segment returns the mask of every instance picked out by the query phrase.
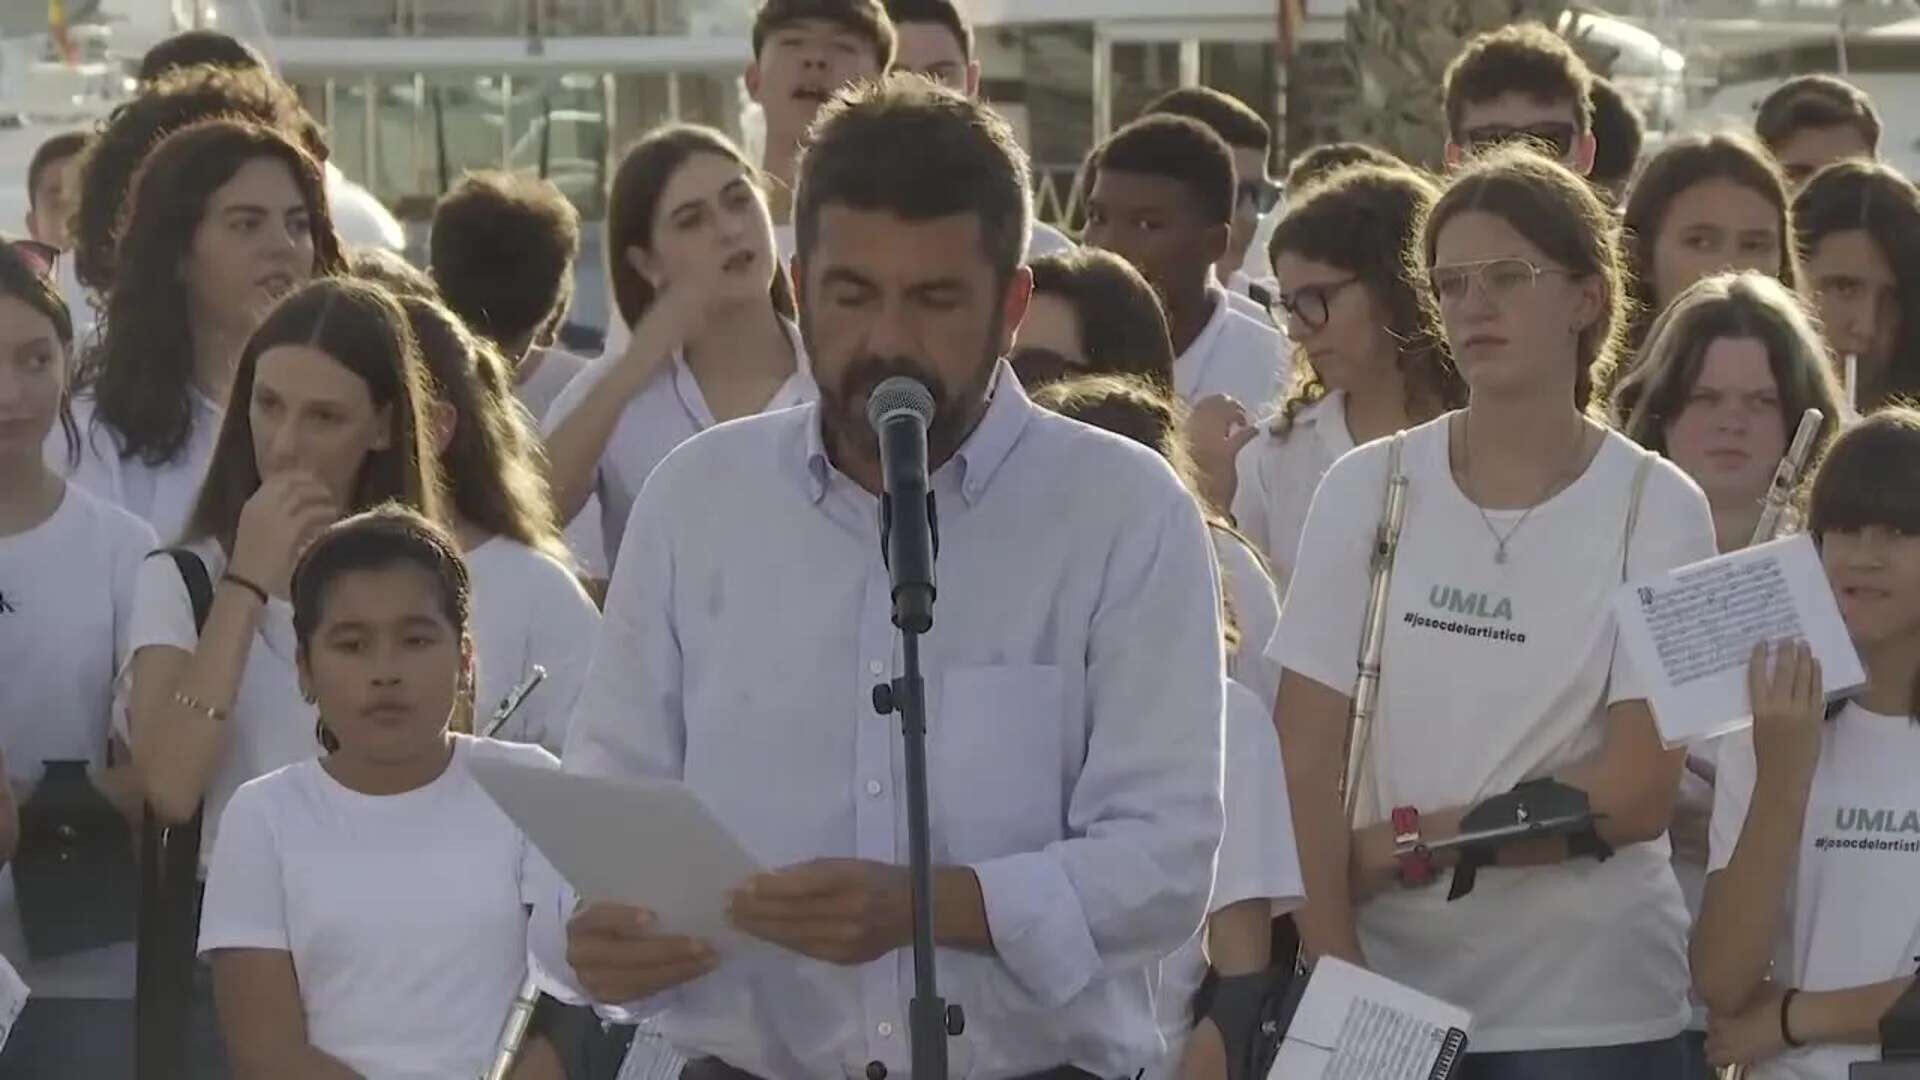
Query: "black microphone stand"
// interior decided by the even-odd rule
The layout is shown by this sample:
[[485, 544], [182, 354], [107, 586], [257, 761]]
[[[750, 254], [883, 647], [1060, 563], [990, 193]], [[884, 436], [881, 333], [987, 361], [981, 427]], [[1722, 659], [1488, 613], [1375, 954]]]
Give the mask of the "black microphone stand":
[[[945, 1080], [949, 1076], [947, 1037], [961, 1035], [965, 1021], [959, 1005], [949, 1006], [938, 996], [932, 914], [932, 873], [926, 745], [925, 687], [919, 659], [920, 636], [931, 627], [935, 591], [931, 565], [918, 572], [923, 550], [937, 554], [938, 535], [932, 491], [903, 484], [904, 490], [887, 492], [881, 496], [882, 549], [895, 575], [892, 620], [902, 638], [902, 671], [898, 679], [874, 686], [873, 700], [877, 714], [899, 714], [903, 738], [908, 819], [915, 992], [910, 1005], [909, 1034], [913, 1080]], [[918, 514], [895, 514], [895, 501], [924, 498], [930, 543], [907, 534], [917, 531]]]

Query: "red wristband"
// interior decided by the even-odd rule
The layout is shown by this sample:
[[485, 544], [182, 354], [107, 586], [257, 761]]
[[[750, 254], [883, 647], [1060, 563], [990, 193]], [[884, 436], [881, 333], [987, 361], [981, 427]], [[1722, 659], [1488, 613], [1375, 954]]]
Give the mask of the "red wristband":
[[1397, 877], [1404, 886], [1416, 887], [1428, 884], [1434, 877], [1432, 855], [1421, 839], [1419, 811], [1410, 805], [1394, 808], [1391, 815], [1391, 825], [1394, 831], [1395, 855], [1397, 863]]

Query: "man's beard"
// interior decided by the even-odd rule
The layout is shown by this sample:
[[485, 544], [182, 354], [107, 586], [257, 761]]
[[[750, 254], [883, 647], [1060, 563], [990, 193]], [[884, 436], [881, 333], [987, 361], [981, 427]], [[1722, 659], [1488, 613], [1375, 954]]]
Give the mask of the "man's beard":
[[[880, 356], [865, 352], [854, 359], [831, 385], [823, 381], [818, 387], [824, 441], [830, 453], [846, 453], [877, 462], [879, 453], [878, 439], [866, 416], [867, 397], [884, 379], [903, 375], [924, 384], [933, 397], [935, 412], [928, 430], [928, 463], [935, 469], [955, 454], [983, 412], [988, 388], [997, 366], [998, 356], [990, 351], [978, 368], [977, 375], [962, 386], [951, 386], [922, 361], [904, 355]], [[999, 341], [998, 319], [986, 341]], [[803, 311], [803, 335], [811, 341], [806, 319]]]

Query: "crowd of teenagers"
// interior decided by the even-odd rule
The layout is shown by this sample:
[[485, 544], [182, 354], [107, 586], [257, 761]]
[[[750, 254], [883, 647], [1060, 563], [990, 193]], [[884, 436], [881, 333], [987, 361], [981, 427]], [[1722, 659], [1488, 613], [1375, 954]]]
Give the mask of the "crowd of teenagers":
[[[935, 932], [942, 994], [967, 1015], [949, 1050], [956, 1076], [1234, 1080], [1256, 1075], [1261, 1013], [1303, 955], [1359, 964], [1473, 1013], [1464, 1080], [1695, 1080], [1737, 1064], [1758, 1080], [1837, 1080], [1878, 1053], [1879, 1020], [1914, 984], [1920, 908], [1920, 188], [1875, 159], [1881, 124], [1863, 93], [1825, 75], [1791, 78], [1763, 103], [1753, 129], [1673, 137], [1643, 156], [1635, 114], [1549, 30], [1517, 24], [1474, 37], [1446, 73], [1446, 168], [1436, 175], [1357, 143], [1314, 147], [1273, 177], [1269, 126], [1250, 107], [1203, 87], [1172, 91], [1086, 154], [1067, 233], [1033, 222], [1027, 158], [979, 92], [971, 28], [949, 0], [764, 0], [744, 78], [767, 123], [761, 162], [707, 127], [663, 125], [625, 151], [609, 184], [605, 245], [613, 328], [598, 359], [562, 350], [581, 223], [553, 184], [498, 172], [466, 175], [435, 206], [425, 268], [345, 236], [325, 135], [261, 59], [227, 36], [195, 31], [155, 48], [133, 97], [91, 131], [50, 139], [29, 165], [30, 236], [0, 243], [0, 951], [32, 991], [0, 1055], [1, 1077], [165, 1080], [471, 1080], [491, 1068], [525, 981], [540, 999], [507, 1073], [518, 1080], [908, 1076], [909, 890], [903, 751], [870, 692], [900, 668], [876, 520], [882, 472], [865, 399], [885, 377], [909, 374], [934, 394], [928, 441], [940, 536], [936, 622], [926, 640]], [[1832, 703], [1804, 642], [1766, 643], [1750, 659], [1751, 729], [1693, 746], [1666, 746], [1609, 608], [1619, 584], [1747, 546], [1802, 412], [1825, 415], [1789, 517], [1816, 545], [1867, 681]], [[727, 941], [686, 938], [645, 910], [576, 895], [481, 788], [471, 764], [488, 758], [600, 777], [682, 782], [766, 869], [729, 896]], [[1581, 791], [1598, 818], [1592, 835], [1512, 846], [1477, 868], [1429, 852], [1487, 800], [1544, 777]], [[1385, 491], [1403, 480], [1405, 519], [1389, 579], [1370, 749], [1347, 811], [1341, 781]], [[155, 899], [184, 858], [184, 913]]]

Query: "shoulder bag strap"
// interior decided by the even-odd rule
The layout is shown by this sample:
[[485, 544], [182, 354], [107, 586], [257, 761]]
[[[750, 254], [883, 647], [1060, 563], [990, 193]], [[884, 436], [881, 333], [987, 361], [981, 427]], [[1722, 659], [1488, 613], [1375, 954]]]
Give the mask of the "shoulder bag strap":
[[[186, 1035], [198, 925], [196, 894], [202, 823], [199, 810], [186, 824], [164, 827], [150, 805], [143, 808], [140, 835], [140, 886], [136, 972], [136, 1080], [172, 1080], [185, 1075]], [[203, 629], [212, 604], [213, 584], [204, 561], [194, 551], [178, 547], [164, 550], [177, 567], [187, 590], [197, 633]]]

